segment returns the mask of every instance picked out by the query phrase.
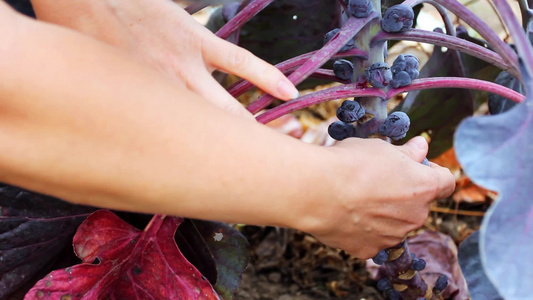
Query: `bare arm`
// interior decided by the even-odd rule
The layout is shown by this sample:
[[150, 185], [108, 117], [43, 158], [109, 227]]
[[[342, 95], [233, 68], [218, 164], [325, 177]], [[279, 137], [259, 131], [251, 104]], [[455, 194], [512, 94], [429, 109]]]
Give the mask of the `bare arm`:
[[429, 204], [435, 197], [449, 195], [453, 189], [453, 178], [449, 172], [435, 165], [430, 168], [420, 165], [427, 152], [427, 144], [418, 140], [399, 148], [380, 141], [354, 139], [329, 148], [308, 145], [244, 118], [239, 118], [207, 103], [199, 95], [114, 48], [66, 29], [23, 18], [0, 3], [0, 33], [5, 37], [0, 43], [0, 180], [79, 203], [115, 209], [262, 225], [287, 226], [312, 233], [327, 244], [347, 250], [360, 257], [370, 257], [380, 249], [398, 243], [407, 232], [420, 226], [427, 216]]
[[[272, 209], [266, 206], [281, 207], [284, 203], [272, 204], [274, 200], [289, 197], [305, 188], [304, 183], [310, 178], [304, 170], [313, 167], [309, 163], [320, 150], [306, 151], [311, 147], [274, 132], [252, 121], [236, 118], [202, 101], [200, 97], [151, 69], [137, 63], [113, 48], [58, 27], [16, 17], [16, 26], [10, 26], [14, 37], [1, 61], [2, 75], [2, 108], [1, 133], [5, 142], [1, 145], [3, 180], [24, 185], [62, 197], [71, 201], [105, 207], [137, 211], [145, 211], [235, 221], [248, 213], [256, 216], [242, 222], [259, 223], [277, 219], [274, 214], [267, 216]], [[295, 176], [295, 170], [303, 171]], [[265, 220], [258, 217], [264, 214]]]
[[218, 70], [245, 78], [267, 92], [283, 100], [297, 98], [298, 92], [291, 82], [276, 68], [255, 56], [248, 51], [219, 38], [201, 25], [177, 4], [167, 0], [113, 0], [91, 1], [78, 0], [72, 1], [40, 0], [32, 0], [38, 19], [70, 28], [122, 49], [166, 74], [178, 79], [190, 90], [195, 92], [210, 102], [233, 113], [251, 118], [251, 114], [227, 92], [211, 75], [214, 70]]

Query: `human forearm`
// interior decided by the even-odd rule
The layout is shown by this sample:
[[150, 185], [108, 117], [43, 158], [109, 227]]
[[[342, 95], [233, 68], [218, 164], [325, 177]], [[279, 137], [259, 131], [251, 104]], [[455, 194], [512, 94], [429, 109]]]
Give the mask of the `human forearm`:
[[256, 123], [234, 117], [201, 101], [197, 95], [179, 87], [160, 74], [124, 58], [114, 49], [59, 28], [25, 21], [17, 25], [16, 39], [2, 61], [0, 130], [3, 142], [0, 148], [1, 180], [58, 196], [70, 201], [124, 210], [162, 213], [253, 224], [287, 225], [283, 215], [298, 208], [288, 208], [306, 197], [315, 197], [307, 187], [308, 182], [319, 187], [318, 177], [321, 170], [321, 150], [276, 133]]

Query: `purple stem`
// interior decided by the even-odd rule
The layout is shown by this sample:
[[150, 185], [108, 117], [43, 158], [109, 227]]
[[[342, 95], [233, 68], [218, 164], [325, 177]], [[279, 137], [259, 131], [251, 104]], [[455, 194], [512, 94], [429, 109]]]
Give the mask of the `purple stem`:
[[197, 0], [197, 1], [192, 4], [191, 4], [186, 7], [185, 6], [185, 11], [192, 15], [193, 14], [203, 9], [204, 8], [213, 4], [217, 1], [213, 0]]
[[399, 33], [389, 33], [381, 31], [373, 38], [372, 43], [373, 44], [383, 40], [405, 40], [414, 41], [432, 44], [460, 51], [490, 63], [503, 70], [507, 71], [517, 78], [520, 78], [520, 74], [516, 68], [504, 61], [499, 54], [486, 48], [461, 38], [440, 33], [417, 29], [411, 29], [411, 30]]
[[[316, 53], [316, 51], [312, 51], [290, 59], [275, 65], [284, 74], [293, 70], [300, 66]], [[227, 90], [233, 97], [237, 97], [241, 95], [253, 87], [253, 84], [245, 80], [241, 79], [230, 86]], [[369, 57], [365, 51], [358, 49], [351, 49], [351, 50], [343, 52], [336, 53], [333, 57], [337, 58], [353, 56], [359, 57], [363, 59], [367, 59]]]
[[[377, 12], [372, 12], [367, 18], [358, 18], [350, 17], [343, 27], [340, 30], [332, 39], [303, 64], [290, 75], [287, 78], [295, 85], [300, 83], [337, 53], [347, 42], [351, 39], [367, 24], [372, 20], [378, 17]], [[258, 112], [268, 106], [275, 98], [269, 94], [265, 94], [246, 108], [253, 114]]]
[[229, 21], [221, 28], [217, 31], [216, 35], [221, 38], [225, 39], [234, 31], [241, 27], [248, 21], [267, 6], [275, 0], [255, 0], [248, 5], [243, 9], [233, 18]]
[[308, 107], [315, 104], [331, 100], [353, 97], [376, 97], [384, 99], [389, 99], [395, 95], [406, 92], [424, 89], [449, 88], [460, 88], [485, 91], [496, 94], [515, 102], [519, 103], [525, 100], [525, 96], [513, 90], [492, 82], [476, 79], [457, 77], [434, 77], [414, 80], [411, 85], [396, 89], [391, 89], [386, 93], [379, 89], [373, 88], [360, 88], [358, 83], [348, 84], [321, 90], [284, 103], [263, 113], [256, 117], [257, 121], [261, 123], [267, 123], [291, 112]]
[[533, 50], [528, 37], [525, 34], [523, 30], [521, 25], [520, 25], [507, 1], [497, 0], [493, 0], [494, 4], [498, 9], [499, 13], [501, 17], [504, 21], [510, 32], [513, 38], [513, 41], [520, 56], [529, 75], [529, 76], [533, 76]]
[[525, 100], [525, 96], [511, 89], [495, 83], [483, 80], [459, 77], [435, 77], [431, 78], [427, 78], [414, 80], [411, 85], [395, 89], [390, 89], [387, 93], [386, 99], [398, 94], [415, 90], [443, 88], [459, 88], [477, 90], [485, 91], [491, 93], [496, 94], [515, 102], [520, 103]]
[[520, 8], [522, 20], [522, 25], [524, 29], [527, 29], [528, 23], [530, 19], [533, 14], [532, 10], [529, 7], [528, 1], [526, 0], [518, 0]]
[[[497, 53], [499, 53], [506, 62], [515, 69], [518, 69], [518, 58], [515, 52], [484, 22], [471, 11], [462, 4], [456, 0], [431, 0], [441, 5], [453, 13], [458, 17], [468, 24], [475, 30], [494, 48]], [[426, 0], [406, 0], [403, 4], [414, 6], [418, 4], [426, 2]]]
[[315, 104], [331, 100], [353, 97], [377, 97], [385, 99], [386, 97], [386, 93], [379, 89], [373, 88], [359, 88], [359, 83], [353, 83], [325, 89], [324, 89], [298, 98], [284, 103], [263, 113], [256, 118], [258, 122], [265, 124], [284, 115], [300, 109], [308, 107]]
[[327, 69], [318, 69], [309, 76], [313, 78], [324, 79], [330, 81], [337, 82], [345, 84], [349, 84], [352, 83], [352, 80], [343, 80], [339, 78], [334, 74], [333, 70]]
[[338, 0], [338, 2], [344, 10], [346, 13], [348, 10], [348, 8], [345, 2], [343, 1], [345, 0]]
[[442, 18], [445, 26], [446, 34], [453, 36], [457, 35], [456, 34], [456, 31], [453, 22], [450, 17], [446, 9], [439, 4], [434, 1], [430, 0], [428, 0], [427, 3], [430, 4], [438, 11]]
[[155, 215], [154, 215], [144, 229], [144, 232], [143, 237], [147, 236], [148, 237], [155, 236], [161, 227], [164, 221], [167, 216], [159, 214]]

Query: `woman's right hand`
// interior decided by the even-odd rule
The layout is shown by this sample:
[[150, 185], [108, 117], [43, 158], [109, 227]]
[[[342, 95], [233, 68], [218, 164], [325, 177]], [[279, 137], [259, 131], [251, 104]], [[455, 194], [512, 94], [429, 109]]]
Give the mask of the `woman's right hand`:
[[336, 159], [335, 175], [324, 179], [335, 183], [335, 189], [331, 191], [331, 196], [317, 203], [308, 204], [302, 208], [300, 223], [295, 226], [311, 234], [329, 246], [340, 248], [360, 258], [371, 258], [380, 250], [396, 245], [401, 242], [410, 231], [420, 228], [425, 222], [428, 216], [430, 203], [435, 199], [448, 197], [455, 189], [455, 179], [449, 170], [431, 162], [430, 167], [421, 164], [427, 153], [428, 145], [422, 137], [416, 137], [403, 146], [395, 146], [378, 139], [365, 139], [351, 138], [340, 142], [335, 146], [328, 148]]

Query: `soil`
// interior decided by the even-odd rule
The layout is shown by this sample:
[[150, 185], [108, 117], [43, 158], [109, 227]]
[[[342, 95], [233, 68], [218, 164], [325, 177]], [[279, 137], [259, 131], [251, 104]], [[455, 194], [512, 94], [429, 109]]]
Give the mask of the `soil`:
[[[325, 246], [313, 237], [307, 234], [289, 229], [282, 228], [245, 226], [241, 230], [249, 240], [252, 252], [250, 262], [242, 278], [241, 286], [234, 299], [241, 300], [302, 300], [335, 299], [380, 300], [385, 299], [376, 288], [376, 281], [372, 279], [370, 273], [366, 268], [366, 262], [353, 257], [342, 251]], [[479, 228], [482, 214], [486, 209], [490, 201], [475, 204], [464, 202], [458, 205], [451, 199], [436, 202], [426, 223], [425, 229], [434, 230], [449, 235], [457, 245], [474, 230]], [[442, 209], [449, 206], [448, 210]]]
[[263, 228], [247, 226], [244, 231], [250, 241], [252, 249], [252, 257], [249, 265], [242, 278], [241, 287], [237, 294], [236, 299], [264, 300], [269, 299], [296, 300], [327, 299], [383, 299], [374, 288], [375, 282], [370, 279], [366, 270], [364, 261], [351, 257], [344, 252], [324, 245], [311, 236], [304, 233], [288, 229], [267, 227]]

